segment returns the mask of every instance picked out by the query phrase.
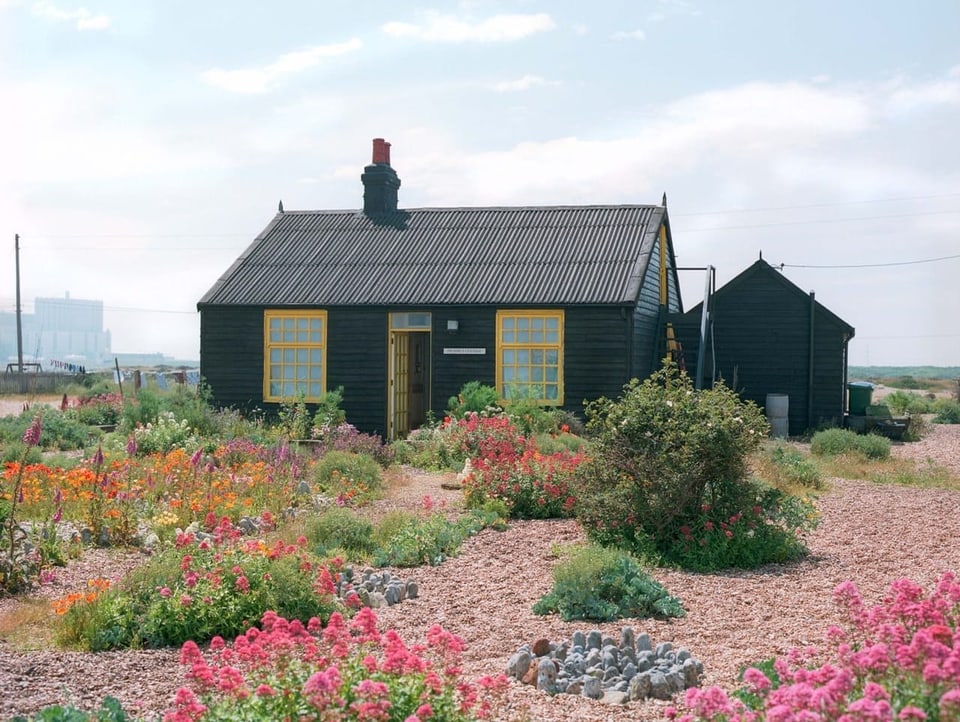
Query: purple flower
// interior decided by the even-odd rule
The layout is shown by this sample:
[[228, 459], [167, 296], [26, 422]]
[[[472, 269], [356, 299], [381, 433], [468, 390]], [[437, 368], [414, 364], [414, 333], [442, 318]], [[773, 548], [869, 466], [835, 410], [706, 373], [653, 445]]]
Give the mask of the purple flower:
[[98, 448], [92, 459], [94, 466], [98, 467], [102, 466], [104, 461], [104, 457], [102, 449], [102, 445], [98, 445]]
[[126, 453], [131, 457], [135, 456], [138, 448], [135, 436], [131, 435], [128, 440], [126, 446]]
[[32, 447], [37, 445], [40, 441], [42, 429], [42, 419], [39, 414], [31, 423], [26, 430], [23, 437], [23, 442]]
[[60, 522], [62, 517], [62, 506], [58, 506], [56, 511], [52, 518], [53, 523], [55, 524]]
[[198, 448], [191, 457], [190, 462], [191, 466], [195, 467], [199, 466], [200, 462], [202, 458], [202, 449]]

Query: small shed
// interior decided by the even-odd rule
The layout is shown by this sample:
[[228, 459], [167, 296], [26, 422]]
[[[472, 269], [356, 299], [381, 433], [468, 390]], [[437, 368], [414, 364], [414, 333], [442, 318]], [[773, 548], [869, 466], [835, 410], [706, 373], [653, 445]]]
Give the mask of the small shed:
[[[769, 396], [775, 395], [778, 406], [786, 402], [789, 434], [797, 436], [822, 424], [843, 425], [848, 359], [848, 344], [855, 334], [854, 328], [817, 301], [813, 292], [807, 293], [792, 282], [779, 270], [761, 258], [709, 296], [701, 375], [707, 381], [721, 379], [744, 398], [766, 408]], [[684, 358], [688, 372], [695, 373], [703, 318], [703, 302], [673, 320], [676, 332], [682, 341]]]
[[280, 210], [250, 245], [199, 301], [201, 373], [219, 406], [266, 409], [299, 399], [315, 403], [326, 390], [342, 387], [346, 417], [361, 430], [399, 438], [445, 410], [448, 399], [473, 380], [496, 387], [502, 400], [528, 398], [545, 405], [582, 413], [584, 400], [617, 395], [631, 378], [648, 376], [657, 363], [663, 345], [659, 339], [666, 313], [683, 311], [665, 198], [656, 205], [470, 207], [399, 209], [399, 177], [390, 162], [390, 144], [375, 138], [372, 162], [362, 171], [363, 208], [353, 210]]

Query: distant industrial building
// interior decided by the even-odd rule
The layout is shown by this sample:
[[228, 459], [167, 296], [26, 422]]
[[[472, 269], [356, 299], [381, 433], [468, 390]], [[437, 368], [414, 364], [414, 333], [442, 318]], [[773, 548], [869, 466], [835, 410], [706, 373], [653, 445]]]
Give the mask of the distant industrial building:
[[[103, 329], [103, 301], [72, 299], [67, 292], [63, 298], [35, 298], [34, 313], [21, 313], [21, 325], [23, 358], [24, 362], [39, 362], [44, 370], [71, 369], [81, 366], [92, 369], [108, 365], [112, 362], [110, 331]], [[6, 359], [5, 364], [18, 361], [16, 312], [0, 312], [0, 358]]]

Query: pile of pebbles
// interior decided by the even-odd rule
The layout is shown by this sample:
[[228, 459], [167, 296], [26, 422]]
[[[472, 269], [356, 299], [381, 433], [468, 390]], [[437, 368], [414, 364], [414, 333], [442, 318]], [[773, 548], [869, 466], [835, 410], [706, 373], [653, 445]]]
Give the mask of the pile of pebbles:
[[650, 698], [666, 700], [688, 688], [698, 686], [704, 666], [685, 649], [675, 649], [669, 641], [654, 645], [647, 633], [636, 634], [630, 626], [622, 628], [619, 641], [596, 630], [574, 632], [570, 641], [559, 643], [540, 638], [533, 645], [524, 644], [511, 656], [506, 671], [508, 676], [551, 694], [576, 694], [614, 704]]
[[394, 605], [409, 599], [416, 599], [419, 595], [419, 588], [417, 582], [410, 580], [403, 580], [386, 571], [377, 572], [371, 569], [362, 570], [358, 578], [352, 568], [346, 566], [340, 573], [336, 586], [337, 593], [347, 606], [357, 607], [364, 606], [376, 609]]

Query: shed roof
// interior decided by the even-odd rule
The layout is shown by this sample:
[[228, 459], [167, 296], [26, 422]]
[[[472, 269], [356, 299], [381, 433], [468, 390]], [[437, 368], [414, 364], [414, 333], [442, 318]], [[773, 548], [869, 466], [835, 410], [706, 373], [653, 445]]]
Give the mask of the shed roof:
[[[773, 279], [789, 293], [809, 300], [809, 294], [787, 278], [781, 271], [761, 258], [753, 263], [715, 292], [715, 296], [721, 298], [745, 285], [749, 286], [752, 280], [760, 276]], [[835, 314], [818, 301], [814, 299], [815, 307], [819, 314], [841, 330], [853, 337], [855, 332], [855, 328]], [[686, 315], [693, 317], [700, 317], [702, 302], [688, 311]]]
[[281, 211], [197, 304], [203, 305], [433, 305], [458, 304], [578, 305], [635, 303], [662, 223], [667, 219], [664, 205], [594, 205], [590, 206], [429, 208], [400, 210], [370, 216], [361, 211]]

